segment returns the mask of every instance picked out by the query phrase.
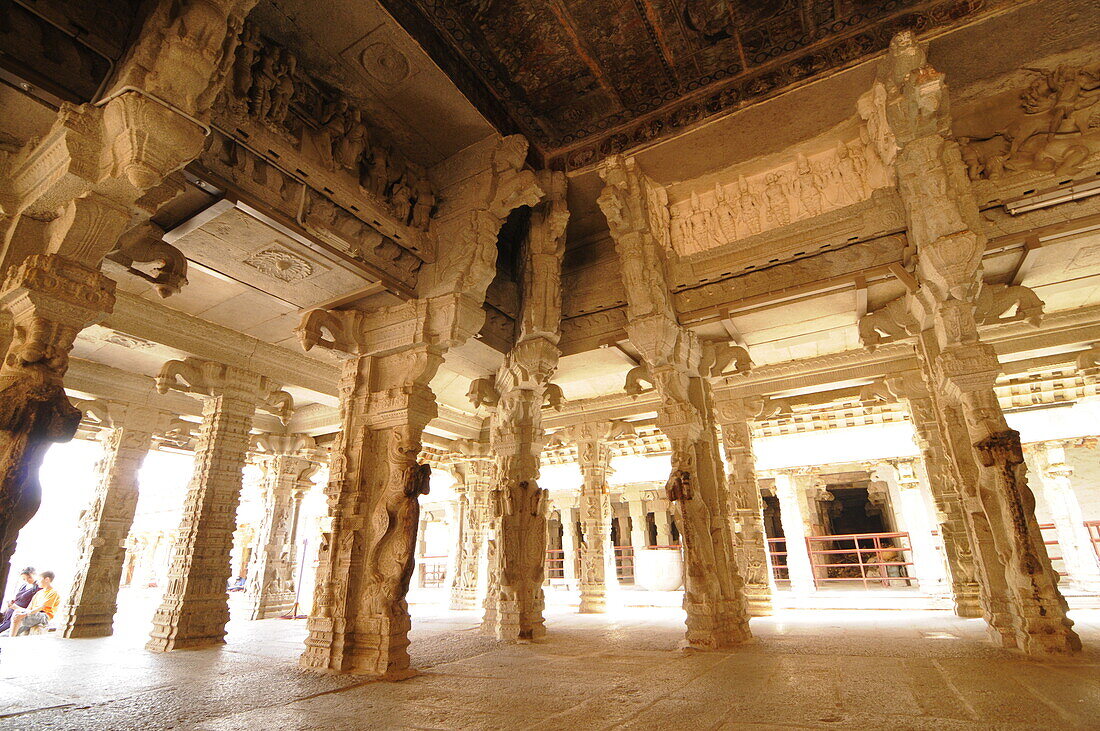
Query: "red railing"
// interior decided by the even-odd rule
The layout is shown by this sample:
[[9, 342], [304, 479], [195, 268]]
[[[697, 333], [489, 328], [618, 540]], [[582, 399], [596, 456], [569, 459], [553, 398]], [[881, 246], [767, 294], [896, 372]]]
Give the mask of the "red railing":
[[859, 582], [867, 589], [876, 584], [887, 587], [897, 584], [912, 586], [915, 580], [909, 574], [908, 567], [913, 566], [912, 561], [906, 559], [906, 554], [911, 552], [909, 533], [896, 532], [892, 533], [865, 533], [806, 537], [807, 545], [815, 582], [818, 587], [834, 582], [844, 583]]
[[627, 546], [615, 546], [614, 549], [616, 572], [617, 579], [621, 582], [626, 583], [634, 583], [634, 551], [633, 546]]
[[1059, 566], [1053, 566], [1057, 572], [1059, 576], [1068, 576], [1068, 572], [1066, 572], [1057, 535], [1055, 523], [1045, 523], [1038, 526], [1040, 530], [1049, 559], [1053, 565], [1055, 561], [1059, 562]]
[[546, 563], [546, 576], [547, 580], [554, 579], [565, 579], [565, 574], [564, 570], [565, 566], [565, 554], [563, 549], [548, 549], [546, 553], [547, 554]]
[[1100, 560], [1100, 520], [1094, 520], [1090, 521], [1083, 521], [1088, 531], [1090, 539], [1098, 560]]
[[424, 556], [420, 558], [421, 567], [421, 588], [439, 588], [445, 586], [446, 576], [447, 556]]
[[773, 578], [776, 584], [785, 583], [790, 584], [789, 571], [787, 565], [787, 561], [786, 538], [767, 538], [768, 550], [771, 560]]

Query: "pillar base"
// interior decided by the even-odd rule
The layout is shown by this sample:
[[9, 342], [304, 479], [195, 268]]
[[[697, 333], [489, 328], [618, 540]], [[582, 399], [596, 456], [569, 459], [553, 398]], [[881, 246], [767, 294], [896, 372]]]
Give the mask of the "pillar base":
[[579, 609], [579, 613], [606, 613], [607, 609], [606, 595], [602, 593], [596, 594], [586, 594], [582, 592], [580, 599]]
[[116, 606], [91, 612], [89, 607], [82, 607], [78, 605], [67, 609], [67, 617], [62, 636], [70, 639], [105, 637], [113, 635], [113, 619], [116, 612]]
[[966, 597], [956, 597], [954, 600], [954, 613], [961, 618], [982, 618], [984, 615], [978, 597], [974, 596], [968, 596]]
[[417, 671], [412, 668], [407, 649], [409, 644], [407, 635], [411, 625], [409, 615], [402, 616], [375, 616], [357, 619], [355, 631], [338, 632], [334, 630], [335, 622], [330, 618], [314, 617], [309, 620], [309, 636], [306, 641], [307, 648], [299, 660], [300, 668], [319, 672], [364, 675], [383, 680], [402, 680], [416, 675]]
[[295, 604], [293, 595], [287, 597], [275, 597], [269, 598], [259, 603], [251, 605], [248, 612], [250, 620], [259, 620], [282, 617], [293, 610]]
[[747, 597], [748, 611], [750, 617], [772, 616], [774, 612], [773, 604], [770, 595], [766, 598], [761, 598]]
[[477, 608], [477, 598], [475, 592], [459, 591], [453, 591], [450, 596], [449, 609], [458, 611], [473, 610]]
[[706, 604], [689, 605], [685, 596], [684, 608], [688, 615], [686, 638], [688, 646], [702, 650], [715, 650], [736, 647], [752, 640], [747, 617], [735, 607], [724, 603], [720, 606], [710, 606]]

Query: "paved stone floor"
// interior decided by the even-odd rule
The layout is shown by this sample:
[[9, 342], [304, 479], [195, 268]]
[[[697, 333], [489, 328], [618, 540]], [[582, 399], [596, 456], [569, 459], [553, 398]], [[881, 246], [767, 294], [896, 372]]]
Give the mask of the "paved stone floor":
[[705, 653], [680, 650], [682, 612], [667, 608], [629, 608], [613, 616], [578, 615], [561, 606], [548, 610], [549, 638], [534, 645], [500, 646], [476, 633], [476, 614], [415, 606], [412, 656], [422, 675], [402, 683], [372, 683], [356, 677], [319, 676], [295, 668], [305, 630], [302, 620], [232, 621], [226, 647], [156, 656], [142, 650], [148, 623], [123, 615], [119, 635], [98, 640], [63, 640], [54, 635], [0, 640], [0, 729], [357, 729], [361, 728], [528, 729], [652, 728], [667, 729], [828, 727], [833, 728], [950, 729], [1100, 728], [1100, 610], [1073, 612], [1088, 649], [1078, 659], [1038, 664], [987, 644], [980, 620], [961, 620], [943, 611], [837, 611], [784, 610], [775, 617], [752, 620], [757, 641], [737, 651]]

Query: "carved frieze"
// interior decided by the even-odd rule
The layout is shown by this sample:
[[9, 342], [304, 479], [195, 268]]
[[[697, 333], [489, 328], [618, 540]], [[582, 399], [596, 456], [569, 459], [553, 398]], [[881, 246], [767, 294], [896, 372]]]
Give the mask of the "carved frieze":
[[672, 247], [680, 256], [688, 256], [719, 247], [867, 200], [875, 190], [892, 184], [883, 164], [874, 150], [857, 139], [838, 141], [833, 148], [807, 155], [799, 153], [795, 159], [764, 172], [748, 176], [742, 175], [735, 181], [716, 184], [713, 190], [692, 193], [689, 198], [670, 205]]

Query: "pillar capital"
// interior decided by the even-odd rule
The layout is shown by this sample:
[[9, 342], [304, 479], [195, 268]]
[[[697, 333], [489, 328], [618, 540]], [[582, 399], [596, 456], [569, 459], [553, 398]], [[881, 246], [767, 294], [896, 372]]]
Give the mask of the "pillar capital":
[[266, 377], [236, 366], [195, 358], [165, 362], [156, 378], [156, 388], [161, 395], [172, 390], [207, 398], [227, 397], [253, 403], [257, 407], [276, 416], [284, 423], [288, 422], [293, 410], [293, 398], [280, 385]]

